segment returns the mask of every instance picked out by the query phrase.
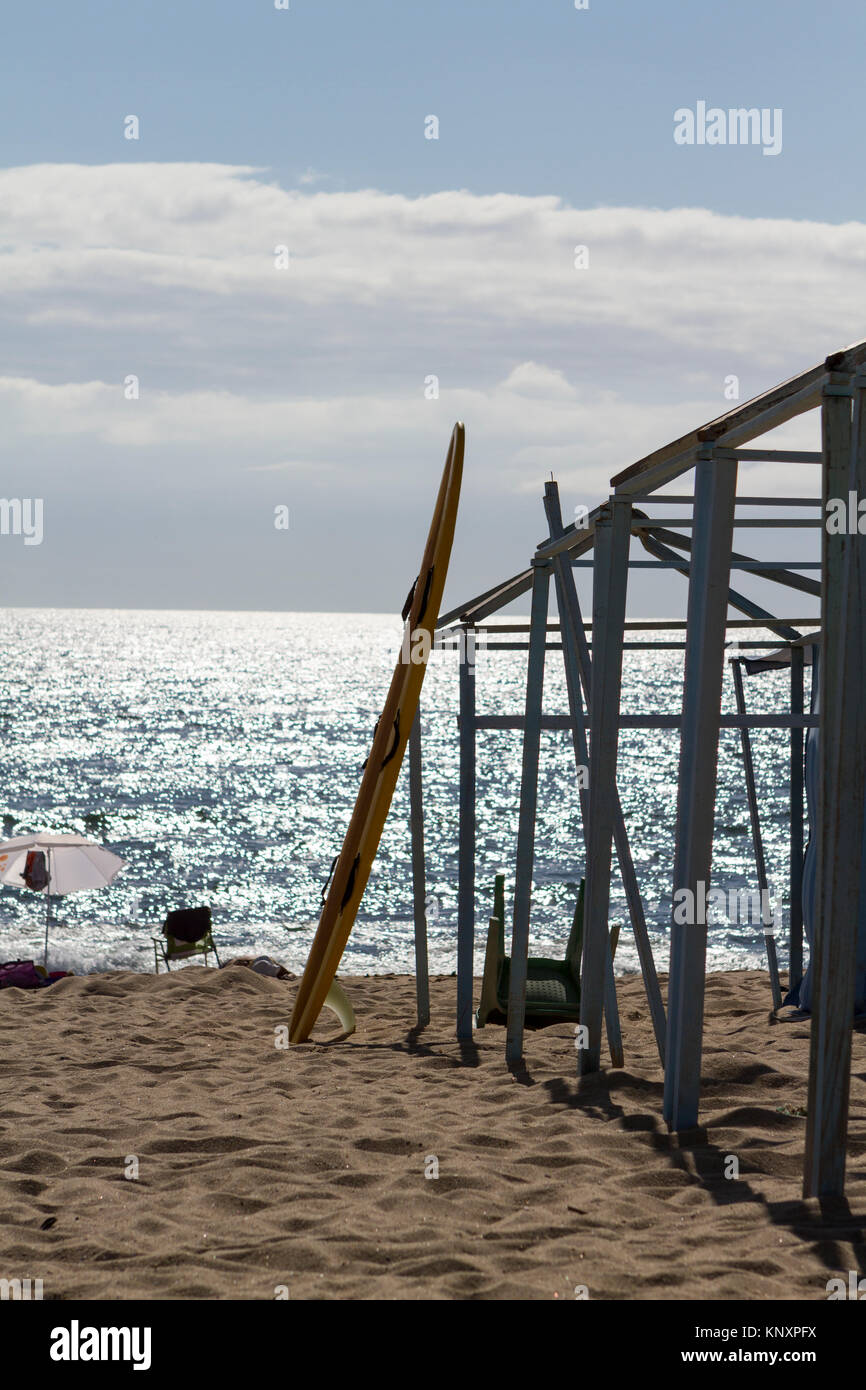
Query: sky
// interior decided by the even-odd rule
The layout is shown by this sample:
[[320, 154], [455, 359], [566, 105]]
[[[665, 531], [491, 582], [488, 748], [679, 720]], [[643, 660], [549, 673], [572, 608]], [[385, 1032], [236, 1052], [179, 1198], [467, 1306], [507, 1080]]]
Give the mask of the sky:
[[[657, 446], [729, 408], [732, 376], [742, 401], [866, 334], [866, 198], [854, 141], [866, 23], [862, 7], [836, 1], [588, 0], [394, 2], [199, 0], [8, 7], [0, 23], [0, 445], [4, 498], [43, 500], [42, 543], [0, 534], [0, 590], [7, 605], [373, 611], [398, 610], [416, 570], [453, 421], [466, 421], [465, 483], [445, 607], [522, 570], [545, 530], [541, 496], [552, 471], [561, 485], [564, 515], [603, 499], [611, 476]], [[767, 112], [757, 144], [706, 141], [680, 144], [686, 114], [745, 107]], [[666, 612], [682, 582], [641, 572], [636, 615]], [[743, 469], [743, 489], [770, 494], [791, 490], [790, 472], [759, 465]], [[814, 416], [782, 436], [800, 449], [819, 447]], [[796, 489], [814, 493], [818, 479], [802, 469]], [[761, 598], [763, 580], [740, 585]]]

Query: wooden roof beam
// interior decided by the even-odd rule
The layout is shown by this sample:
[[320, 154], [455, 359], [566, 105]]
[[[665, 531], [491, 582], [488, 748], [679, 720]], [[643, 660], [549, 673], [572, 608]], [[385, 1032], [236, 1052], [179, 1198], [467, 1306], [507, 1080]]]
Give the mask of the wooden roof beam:
[[850, 372], [866, 362], [866, 340], [827, 356], [823, 363], [780, 384], [646, 456], [614, 477], [610, 485], [618, 491], [627, 493], [652, 491], [686, 471], [694, 460], [695, 451], [703, 444], [723, 443], [731, 448], [746, 444], [758, 436], [819, 405], [824, 384], [829, 373]]

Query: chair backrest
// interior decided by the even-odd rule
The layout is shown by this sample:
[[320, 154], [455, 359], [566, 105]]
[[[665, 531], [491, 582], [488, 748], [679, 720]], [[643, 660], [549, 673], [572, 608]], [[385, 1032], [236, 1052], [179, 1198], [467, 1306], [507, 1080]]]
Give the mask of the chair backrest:
[[173, 938], [177, 942], [192, 945], [199, 942], [210, 933], [212, 924], [211, 911], [210, 906], [198, 907], [199, 908], [175, 910], [168, 913], [162, 928], [163, 934], [169, 939]]
[[565, 959], [575, 976], [579, 979], [583, 941], [583, 927], [585, 880], [581, 877], [571, 931], [568, 940]]

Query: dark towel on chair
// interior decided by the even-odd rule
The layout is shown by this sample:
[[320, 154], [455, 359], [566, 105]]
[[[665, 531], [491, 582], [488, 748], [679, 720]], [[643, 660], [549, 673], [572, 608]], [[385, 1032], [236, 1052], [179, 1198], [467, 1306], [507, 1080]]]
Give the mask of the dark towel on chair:
[[210, 931], [212, 923], [210, 906], [196, 908], [176, 910], [168, 913], [163, 928], [163, 934], [193, 945]]

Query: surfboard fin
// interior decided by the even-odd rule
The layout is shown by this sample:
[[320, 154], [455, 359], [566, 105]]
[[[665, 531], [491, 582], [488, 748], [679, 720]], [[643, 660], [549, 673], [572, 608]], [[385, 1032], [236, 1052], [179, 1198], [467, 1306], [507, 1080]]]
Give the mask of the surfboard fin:
[[351, 1002], [342, 987], [335, 978], [332, 982], [324, 1002], [325, 1006], [337, 1014], [345, 1034], [350, 1035], [356, 1031], [356, 1021], [354, 1012]]

